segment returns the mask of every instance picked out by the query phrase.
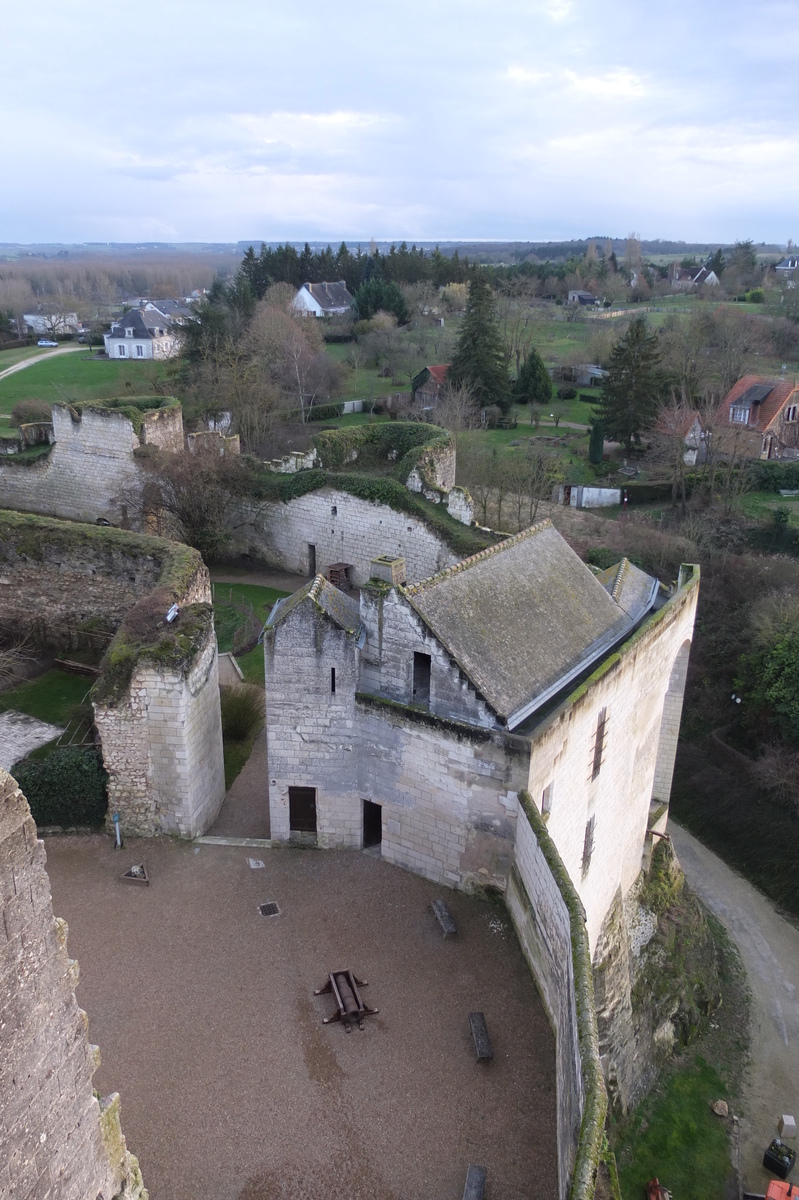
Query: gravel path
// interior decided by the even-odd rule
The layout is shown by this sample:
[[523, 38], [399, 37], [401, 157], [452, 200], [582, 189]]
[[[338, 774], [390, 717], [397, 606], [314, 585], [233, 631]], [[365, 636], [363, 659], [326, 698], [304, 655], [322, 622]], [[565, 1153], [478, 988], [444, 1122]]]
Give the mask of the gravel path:
[[[739, 949], [748, 974], [752, 995], [752, 1031], [751, 1059], [745, 1080], [744, 1109], [741, 1119], [741, 1171], [745, 1190], [763, 1193], [772, 1177], [762, 1166], [763, 1151], [777, 1132], [777, 1122], [782, 1112], [799, 1116], [799, 931], [777, 913], [771, 903], [761, 893], [672, 820], [669, 825], [674, 847], [690, 886], [729, 932]], [[723, 1006], [717, 1019], [724, 1020]]]
[[[48, 837], [46, 846], [55, 912], [69, 921], [69, 953], [80, 960], [79, 1004], [88, 1012], [90, 1039], [102, 1048], [102, 1064], [93, 1081], [101, 1093], [121, 1092], [123, 1127], [130, 1147], [139, 1157], [151, 1200], [450, 1200], [461, 1195], [469, 1161], [487, 1165], [489, 1194], [507, 1200], [551, 1200], [557, 1193], [553, 1036], [504, 909], [456, 892], [446, 896], [459, 925], [458, 937], [444, 941], [428, 906], [438, 887], [365, 854], [195, 846], [168, 838], [129, 842], [116, 854], [108, 837]], [[348, 967], [370, 982], [363, 998], [381, 1011], [348, 1036], [339, 1024], [321, 1025], [332, 1009], [330, 996], [313, 997], [329, 971]], [[496, 1055], [489, 1064], [476, 1063], [467, 1013], [484, 1011]], [[151, 878], [150, 888], [123, 883], [121, 873], [143, 859]], [[282, 915], [264, 918], [257, 906], [277, 900]]]
[[29, 367], [44, 360], [64, 354], [80, 351], [87, 351], [88, 347], [84, 345], [78, 345], [55, 349], [40, 355], [36, 355], [16, 363], [0, 372], [0, 381], [13, 374]]
[[214, 825], [207, 831], [210, 835], [217, 836], [259, 838], [270, 839], [270, 819], [268, 793], [267, 737], [265, 728], [255, 741], [249, 758], [226, 794], [222, 807]]

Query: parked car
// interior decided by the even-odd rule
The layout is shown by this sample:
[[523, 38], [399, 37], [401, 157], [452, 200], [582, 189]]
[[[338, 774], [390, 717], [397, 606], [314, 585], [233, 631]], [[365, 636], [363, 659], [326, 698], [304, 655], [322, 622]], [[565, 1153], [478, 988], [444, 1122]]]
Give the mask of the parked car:
[[41, 338], [43, 339], [39, 339], [37, 345], [40, 347], [55, 347], [59, 346], [57, 341]]

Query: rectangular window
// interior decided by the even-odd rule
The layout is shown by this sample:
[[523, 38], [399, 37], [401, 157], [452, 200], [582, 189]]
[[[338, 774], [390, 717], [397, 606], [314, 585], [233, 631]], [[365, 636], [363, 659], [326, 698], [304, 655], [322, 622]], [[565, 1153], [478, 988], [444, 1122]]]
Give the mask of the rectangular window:
[[316, 789], [305, 787], [289, 787], [289, 815], [290, 831], [315, 834], [317, 830], [316, 815]]
[[748, 424], [750, 413], [750, 409], [748, 408], [733, 407], [730, 412], [730, 422]]
[[541, 809], [542, 815], [547, 816], [551, 811], [554, 785], [551, 781], [543, 790], [541, 802]]
[[786, 413], [786, 421], [797, 421], [797, 416], [798, 408], [795, 404], [787, 408]]
[[126, 357], [126, 349], [124, 345], [118, 345], [118, 357]]
[[606, 734], [607, 716], [607, 709], [603, 707], [598, 714], [596, 731], [594, 743], [591, 780], [597, 779], [602, 766]]
[[421, 706], [428, 706], [430, 698], [431, 656], [423, 653], [414, 653], [413, 668], [413, 684], [412, 703]]
[[138, 357], [143, 357], [144, 353], [143, 348], [141, 345], [137, 345], [136, 348], [136, 353]]
[[330, 688], [331, 694], [335, 694], [336, 690], [336, 669], [331, 667]]
[[594, 842], [595, 816], [592, 815], [586, 824], [584, 839], [584, 844], [581, 868], [583, 878], [589, 870], [593, 852]]

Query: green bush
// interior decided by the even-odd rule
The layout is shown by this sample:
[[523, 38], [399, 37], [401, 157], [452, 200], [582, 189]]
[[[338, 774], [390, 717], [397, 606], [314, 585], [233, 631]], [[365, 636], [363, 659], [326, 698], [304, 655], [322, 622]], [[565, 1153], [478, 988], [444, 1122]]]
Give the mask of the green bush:
[[227, 740], [246, 741], [253, 737], [263, 723], [265, 714], [265, 699], [263, 689], [253, 685], [244, 684], [233, 686], [222, 686], [220, 690], [223, 738]]
[[49, 422], [52, 418], [52, 412], [50, 404], [34, 397], [21, 400], [13, 407], [11, 415], [11, 423], [18, 427], [24, 424], [39, 422]]
[[557, 389], [557, 396], [559, 400], [571, 400], [576, 399], [578, 394], [575, 387], [566, 385], [567, 386], [562, 386]]
[[799, 489], [799, 461], [785, 462], [754, 461], [747, 464], [747, 473], [751, 476], [755, 490], [777, 492], [781, 489], [790, 490]]
[[317, 405], [311, 408], [307, 415], [307, 419], [314, 422], [332, 420], [341, 417], [344, 411], [344, 404], [344, 402], [321, 405]]
[[99, 751], [93, 747], [57, 747], [45, 758], [37, 761], [29, 759], [23, 760], [13, 770], [13, 775], [27, 799], [37, 825], [69, 827], [102, 824], [108, 805], [106, 782], [107, 778]]
[[750, 290], [745, 293], [745, 298], [746, 302], [760, 304], [765, 303], [765, 291], [761, 286]]

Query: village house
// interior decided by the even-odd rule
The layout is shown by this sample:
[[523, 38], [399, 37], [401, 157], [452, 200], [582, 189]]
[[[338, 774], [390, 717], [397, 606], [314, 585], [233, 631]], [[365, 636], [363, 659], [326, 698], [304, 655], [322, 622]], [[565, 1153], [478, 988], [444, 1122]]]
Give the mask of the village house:
[[304, 283], [295, 296], [292, 305], [297, 314], [321, 318], [348, 314], [352, 309], [354, 298], [347, 288], [344, 280], [334, 282]]
[[793, 253], [780, 260], [775, 266], [775, 271], [779, 272], [780, 276], [799, 270], [799, 255]]
[[600, 304], [599, 299], [591, 293], [583, 290], [576, 289], [572, 289], [568, 291], [567, 303], [571, 305], [590, 306]]
[[109, 331], [104, 334], [105, 351], [109, 358], [119, 359], [148, 360], [169, 358], [177, 354], [179, 347], [179, 336], [170, 317], [153, 307], [142, 309], [133, 309], [113, 323]]
[[717, 287], [721, 282], [714, 271], [710, 270], [705, 266], [685, 268], [673, 263], [669, 269], [668, 279], [673, 290], [683, 291], [702, 286]]
[[793, 460], [799, 458], [799, 388], [793, 379], [776, 380], [754, 375], [746, 375], [736, 383], [722, 402], [716, 413], [714, 433], [720, 450], [727, 454], [735, 453], [751, 459]]
[[707, 458], [710, 435], [698, 410], [688, 410], [680, 406], [661, 410], [656, 427], [656, 432], [671, 439], [678, 438], [684, 444], [683, 460], [686, 465], [694, 466], [703, 464]]
[[48, 335], [52, 336], [73, 334], [79, 331], [81, 327], [81, 323], [76, 312], [48, 312], [40, 311], [35, 313], [24, 313], [22, 319], [29, 333], [37, 335]]

